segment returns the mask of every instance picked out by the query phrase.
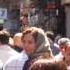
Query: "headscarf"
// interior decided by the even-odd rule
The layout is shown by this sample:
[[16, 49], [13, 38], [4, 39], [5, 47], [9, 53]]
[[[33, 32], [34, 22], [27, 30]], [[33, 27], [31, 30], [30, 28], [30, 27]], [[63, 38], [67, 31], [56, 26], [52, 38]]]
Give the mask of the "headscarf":
[[38, 47], [37, 48], [33, 54], [32, 55], [33, 58], [43, 55], [45, 53], [53, 54], [52, 53], [50, 48], [50, 44], [46, 35], [43, 29], [35, 27], [31, 27], [31, 29], [33, 29], [37, 31], [38, 35], [37, 36], [37, 41], [36, 39], [37, 43], [36, 41]]

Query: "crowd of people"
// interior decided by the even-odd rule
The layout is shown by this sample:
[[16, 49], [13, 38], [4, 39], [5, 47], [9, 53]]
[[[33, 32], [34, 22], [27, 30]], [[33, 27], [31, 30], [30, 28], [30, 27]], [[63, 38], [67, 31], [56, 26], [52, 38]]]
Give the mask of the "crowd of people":
[[70, 39], [66, 37], [63, 37], [59, 35], [55, 36], [55, 34], [51, 31], [47, 31], [45, 32], [42, 28], [34, 27], [29, 27], [25, 28], [22, 32], [18, 33], [16, 33], [12, 38], [10, 35], [6, 30], [1, 30], [0, 33], [0, 70], [70, 70]]

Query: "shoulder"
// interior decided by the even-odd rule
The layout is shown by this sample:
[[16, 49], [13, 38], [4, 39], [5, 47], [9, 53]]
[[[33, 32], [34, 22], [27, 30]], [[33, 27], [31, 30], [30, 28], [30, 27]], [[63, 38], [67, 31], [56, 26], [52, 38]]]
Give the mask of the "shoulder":
[[[4, 64], [3, 69], [4, 70], [9, 70], [9, 68], [12, 68], [10, 67], [15, 68], [17, 69], [17, 67], [22, 68], [22, 67], [27, 60], [28, 58], [22, 55], [25, 55], [21, 53], [22, 54], [15, 55], [17, 56], [12, 57]], [[14, 70], [15, 70], [15, 69], [14, 68]]]
[[3, 49], [7, 51], [10, 55], [18, 55], [19, 53], [15, 50], [13, 48], [12, 49], [10, 45], [4, 45]]

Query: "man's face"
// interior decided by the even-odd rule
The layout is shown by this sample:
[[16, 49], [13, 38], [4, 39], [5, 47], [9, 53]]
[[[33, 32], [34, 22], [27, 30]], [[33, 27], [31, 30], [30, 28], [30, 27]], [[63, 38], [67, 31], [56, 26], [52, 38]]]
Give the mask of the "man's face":
[[70, 55], [70, 47], [67, 47], [66, 50], [66, 54], [69, 55]]
[[62, 45], [60, 49], [63, 55], [66, 55], [64, 54], [69, 55], [70, 55], [70, 46]]
[[65, 53], [65, 54], [64, 57], [65, 55], [67, 62], [69, 60], [70, 62], [70, 47], [67, 47]]
[[63, 55], [65, 58], [65, 59], [67, 62], [68, 64], [70, 61], [70, 46], [63, 46], [65, 47], [61, 48], [61, 51]]
[[64, 56], [67, 46], [63, 45], [60, 45], [60, 50], [63, 55]]

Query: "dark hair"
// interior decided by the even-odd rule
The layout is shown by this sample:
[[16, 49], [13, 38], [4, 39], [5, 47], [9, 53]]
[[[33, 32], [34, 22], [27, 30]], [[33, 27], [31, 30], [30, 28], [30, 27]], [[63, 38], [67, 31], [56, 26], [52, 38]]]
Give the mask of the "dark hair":
[[[38, 60], [33, 63], [30, 67], [29, 70], [67, 70], [67, 65], [62, 61], [56, 62], [52, 62], [49, 60], [50, 61], [45, 61], [43, 58], [44, 62], [42, 61], [38, 61]], [[40, 60], [40, 59], [39, 58], [39, 60]], [[46, 60], [47, 60], [47, 59], [46, 58]]]
[[9, 40], [9, 36], [10, 36], [8, 32], [3, 30], [1, 31], [0, 32], [0, 42], [3, 44], [8, 44]]
[[49, 31], [45, 32], [47, 37], [51, 39], [53, 41], [54, 41], [55, 35], [52, 31]]

